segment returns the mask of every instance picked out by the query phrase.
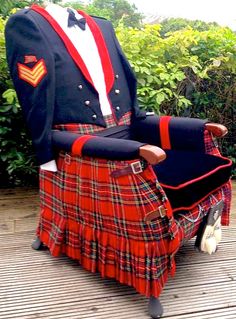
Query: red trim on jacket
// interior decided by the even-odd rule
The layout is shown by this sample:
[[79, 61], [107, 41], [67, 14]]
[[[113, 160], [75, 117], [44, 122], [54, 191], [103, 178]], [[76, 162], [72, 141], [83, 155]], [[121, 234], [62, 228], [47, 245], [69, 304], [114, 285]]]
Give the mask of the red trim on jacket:
[[66, 48], [74, 61], [79, 68], [82, 72], [87, 80], [87, 81], [91, 83], [94, 88], [94, 84], [85, 64], [83, 60], [71, 41], [61, 27], [53, 17], [43, 8], [37, 5], [33, 5], [32, 4], [31, 9], [38, 13], [46, 19], [56, 32], [62, 40], [64, 43]]
[[[106, 93], [108, 94], [113, 86], [114, 82], [114, 73], [112, 65], [109, 54], [103, 35], [98, 26], [92, 18], [84, 12], [79, 10], [78, 13], [82, 15], [86, 20], [95, 40], [101, 60], [105, 80], [106, 88]], [[32, 5], [31, 9], [35, 11], [44, 17], [50, 24], [60, 37], [64, 43], [66, 48], [78, 67], [80, 68], [85, 77], [93, 86], [95, 88], [94, 84], [85, 64], [83, 60], [73, 44], [69, 38], [61, 27], [53, 17], [43, 8], [37, 5]]]
[[84, 17], [94, 37], [98, 50], [101, 60], [104, 75], [106, 86], [106, 90], [107, 94], [109, 93], [113, 86], [114, 82], [114, 73], [112, 65], [107, 47], [102, 33], [98, 26], [95, 22], [89, 15], [84, 12], [78, 9], [78, 13]]

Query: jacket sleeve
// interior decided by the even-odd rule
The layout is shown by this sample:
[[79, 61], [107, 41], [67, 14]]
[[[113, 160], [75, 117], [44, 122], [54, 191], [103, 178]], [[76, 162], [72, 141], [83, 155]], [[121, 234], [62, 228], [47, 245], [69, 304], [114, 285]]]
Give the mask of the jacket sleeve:
[[29, 10], [22, 10], [10, 17], [6, 25], [5, 31], [7, 58], [11, 76], [14, 84], [27, 126], [31, 135], [39, 165], [50, 161], [54, 158], [52, 148], [51, 134], [54, 108], [55, 91], [54, 58], [49, 46], [49, 44], [41, 31], [39, 26], [35, 23]]
[[83, 135], [66, 131], [52, 131], [52, 139], [55, 150], [60, 151], [60, 150], [71, 153], [75, 155], [82, 156], [88, 156], [97, 158], [101, 158], [111, 160], [130, 160], [139, 158], [139, 148], [147, 143], [138, 142], [138, 141], [122, 139], [106, 137], [91, 135]]
[[[52, 129], [55, 99], [55, 64], [53, 55], [46, 37], [40, 27], [34, 20], [30, 10], [22, 10], [14, 15], [8, 20], [5, 33], [6, 38], [7, 58], [10, 71], [19, 100], [22, 107], [24, 116], [31, 135], [37, 158], [40, 165], [50, 162], [54, 159], [54, 150], [59, 149], [67, 151], [73, 150], [73, 154], [112, 159], [131, 159], [139, 157], [139, 149], [144, 143], [133, 141], [103, 137], [96, 137], [96, 139], [87, 139], [86, 136], [74, 136], [70, 135], [69, 142], [65, 136], [69, 136], [65, 132], [61, 135], [52, 136], [53, 132]], [[124, 65], [129, 68], [127, 60]], [[136, 87], [133, 88], [135, 93]]]

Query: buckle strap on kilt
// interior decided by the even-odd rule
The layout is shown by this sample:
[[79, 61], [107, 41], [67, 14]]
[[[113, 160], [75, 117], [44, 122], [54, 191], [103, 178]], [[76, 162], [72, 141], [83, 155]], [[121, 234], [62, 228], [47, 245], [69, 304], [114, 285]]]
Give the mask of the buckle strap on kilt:
[[130, 174], [138, 174], [142, 172], [145, 168], [146, 165], [142, 162], [140, 161], [136, 161], [127, 166], [123, 168], [121, 168], [111, 172], [111, 177], [116, 178]]
[[145, 219], [146, 222], [149, 223], [153, 220], [160, 217], [163, 218], [166, 216], [167, 209], [162, 205], [158, 207], [158, 209], [147, 214], [144, 219]]

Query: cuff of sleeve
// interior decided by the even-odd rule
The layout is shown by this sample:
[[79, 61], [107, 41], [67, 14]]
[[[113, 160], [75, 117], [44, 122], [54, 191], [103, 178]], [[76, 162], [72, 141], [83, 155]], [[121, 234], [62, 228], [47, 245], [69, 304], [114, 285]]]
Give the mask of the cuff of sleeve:
[[44, 164], [40, 165], [40, 169], [53, 172], [57, 172], [57, 165], [55, 160], [52, 160]]
[[82, 150], [84, 145], [87, 141], [91, 139], [95, 138], [97, 137], [89, 135], [85, 135], [80, 137], [75, 140], [72, 146], [72, 152], [73, 154], [81, 156], [82, 154]]

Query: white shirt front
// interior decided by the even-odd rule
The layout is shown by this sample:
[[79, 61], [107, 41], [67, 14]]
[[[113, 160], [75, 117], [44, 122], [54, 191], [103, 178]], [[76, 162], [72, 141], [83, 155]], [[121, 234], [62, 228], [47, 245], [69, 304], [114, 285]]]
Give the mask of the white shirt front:
[[[107, 96], [106, 89], [104, 74], [100, 57], [96, 43], [92, 33], [88, 25], [85, 26], [85, 30], [81, 30], [77, 25], [69, 28], [68, 25], [68, 15], [67, 8], [60, 7], [60, 6], [52, 3], [46, 6], [45, 10], [54, 18], [61, 27], [71, 41], [81, 57], [86, 66], [95, 87], [98, 93], [99, 97], [100, 106], [103, 116], [112, 114], [111, 106]], [[57, 170], [56, 162], [53, 160], [40, 166], [41, 169], [56, 172]], [[75, 13], [75, 17], [78, 19], [83, 18], [77, 11], [72, 9]]]
[[[95, 87], [99, 95], [99, 100], [101, 109], [103, 116], [112, 114], [111, 106], [107, 97], [105, 79], [100, 57], [96, 43], [92, 33], [87, 23], [84, 31], [76, 25], [72, 27], [68, 27], [68, 14], [67, 9], [54, 4], [49, 4], [46, 8], [46, 10], [57, 22], [61, 27], [71, 41], [83, 60], [91, 77]], [[75, 17], [78, 19], [83, 18], [77, 11], [72, 9], [75, 13]]]

